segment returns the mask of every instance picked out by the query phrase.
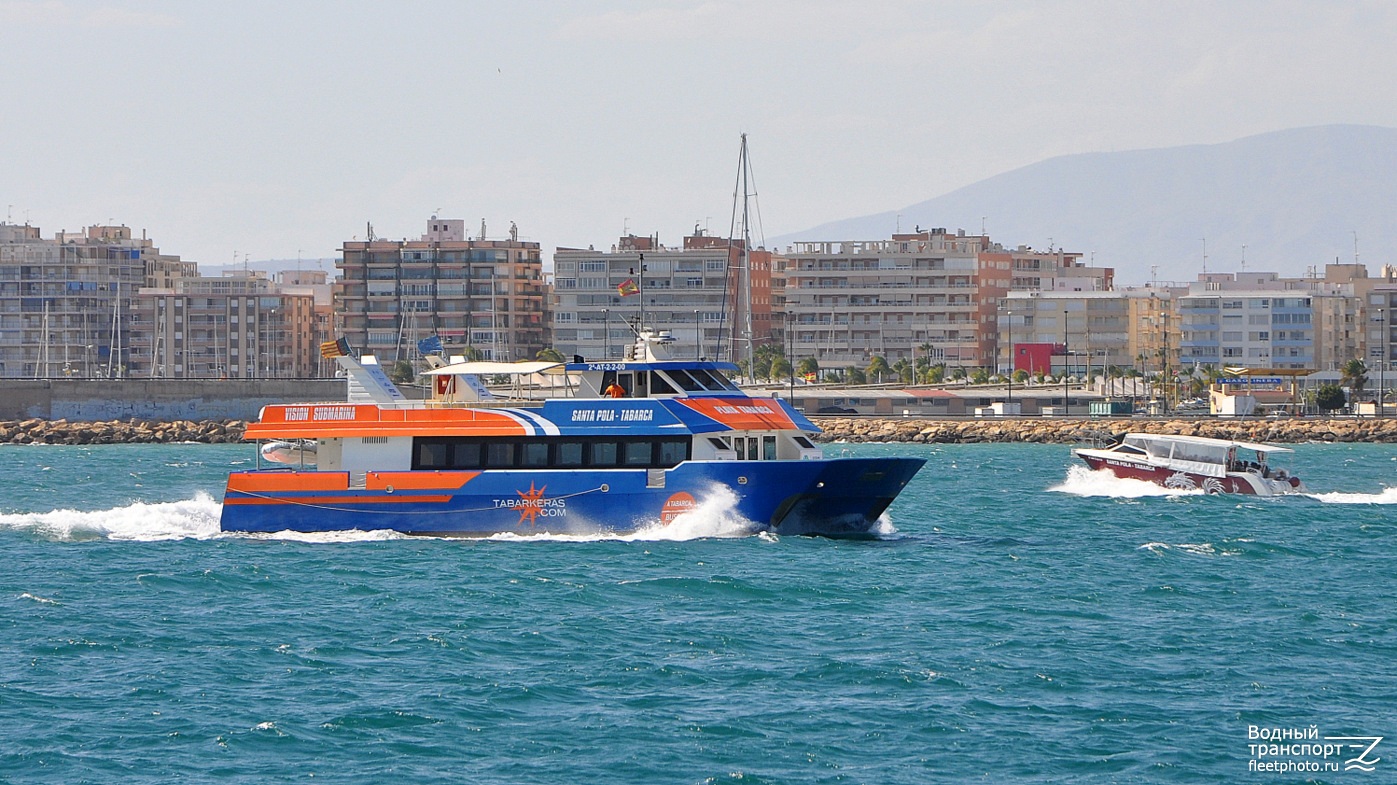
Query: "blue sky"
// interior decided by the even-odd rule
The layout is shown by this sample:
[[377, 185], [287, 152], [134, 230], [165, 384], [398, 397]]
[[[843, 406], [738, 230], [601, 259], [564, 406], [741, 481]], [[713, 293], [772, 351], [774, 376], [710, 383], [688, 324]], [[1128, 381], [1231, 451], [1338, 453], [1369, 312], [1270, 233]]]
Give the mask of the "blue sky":
[[[1220, 142], [1283, 128], [1339, 123], [1396, 126], [1397, 4], [1386, 2], [928, 2], [801, 0], [682, 2], [104, 2], [0, 0], [0, 207], [12, 221], [40, 225], [45, 234], [110, 221], [145, 230], [166, 251], [209, 266], [242, 259], [333, 257], [339, 242], [364, 235], [367, 222], [383, 237], [417, 237], [434, 212], [503, 238], [511, 222], [550, 254], [555, 246], [609, 246], [625, 229], [675, 243], [697, 224], [728, 234], [740, 133], [748, 133], [764, 236], [792, 233], [823, 222], [898, 208], [1054, 155]], [[996, 236], [1009, 244], [1043, 240]]]

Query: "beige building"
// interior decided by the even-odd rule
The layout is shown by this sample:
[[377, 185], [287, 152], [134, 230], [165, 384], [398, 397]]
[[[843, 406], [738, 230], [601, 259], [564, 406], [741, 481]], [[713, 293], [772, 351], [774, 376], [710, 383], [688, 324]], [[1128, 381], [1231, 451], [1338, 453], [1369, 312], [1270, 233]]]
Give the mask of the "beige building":
[[545, 296], [539, 243], [517, 240], [517, 231], [511, 226], [509, 239], [486, 239], [483, 221], [479, 237], [467, 239], [463, 220], [430, 218], [427, 232], [418, 240], [374, 239], [344, 242], [337, 265], [342, 278], [334, 284], [336, 329], [354, 348], [388, 361], [418, 357], [417, 342], [433, 335], [441, 336], [449, 353], [469, 345], [481, 350], [487, 358], [505, 361], [531, 359], [545, 346]]
[[93, 226], [80, 233], [59, 232], [51, 239], [43, 239], [38, 227], [0, 223], [0, 377], [45, 378], [72, 377], [123, 377], [130, 373], [134, 305], [139, 288], [169, 284], [195, 273], [195, 265], [159, 251], [147, 237], [136, 238], [127, 226]]
[[[316, 287], [327, 287], [324, 271], [285, 273], [272, 280], [260, 272], [230, 274], [220, 277], [195, 277], [176, 280], [172, 288], [143, 288], [136, 297], [131, 325], [130, 370], [131, 376], [158, 378], [311, 378], [332, 376], [335, 369], [320, 356], [319, 344], [329, 339], [329, 304], [316, 304]], [[300, 283], [283, 283], [287, 278]]]

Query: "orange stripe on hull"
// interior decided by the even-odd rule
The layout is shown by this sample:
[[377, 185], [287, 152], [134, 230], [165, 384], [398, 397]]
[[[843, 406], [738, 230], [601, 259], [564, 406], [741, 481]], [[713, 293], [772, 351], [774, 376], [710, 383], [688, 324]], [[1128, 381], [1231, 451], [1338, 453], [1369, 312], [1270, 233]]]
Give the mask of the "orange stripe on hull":
[[408, 472], [369, 472], [366, 477], [366, 486], [368, 490], [382, 490], [389, 487], [402, 490], [453, 490], [458, 489], [477, 476], [480, 472], [450, 471], [410, 471]]
[[364, 504], [399, 504], [424, 502], [443, 503], [450, 501], [451, 495], [417, 495], [399, 496], [377, 495], [372, 497], [360, 495], [361, 496], [334, 496], [266, 498], [262, 497], [240, 498], [225, 497], [223, 505], [281, 505], [286, 506]]
[[245, 440], [276, 438], [333, 438], [379, 436], [416, 436], [439, 435], [468, 436], [510, 436], [527, 434], [529, 429], [511, 416], [486, 409], [447, 408], [427, 409], [387, 409], [371, 404], [298, 404], [264, 406], [260, 423], [249, 424], [244, 435]]
[[341, 491], [348, 490], [348, 472], [284, 472], [262, 473], [235, 473], [230, 474], [227, 485], [228, 490], [248, 492], [323, 491]]

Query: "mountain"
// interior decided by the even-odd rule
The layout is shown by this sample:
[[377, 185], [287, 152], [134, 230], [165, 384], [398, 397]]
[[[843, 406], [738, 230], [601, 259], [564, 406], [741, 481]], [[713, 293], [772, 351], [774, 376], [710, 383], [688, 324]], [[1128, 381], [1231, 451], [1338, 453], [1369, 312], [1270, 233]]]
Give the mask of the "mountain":
[[992, 239], [1006, 246], [1058, 247], [1115, 268], [1117, 283], [1124, 285], [1149, 282], [1153, 266], [1159, 281], [1191, 281], [1202, 271], [1205, 242], [1209, 272], [1238, 271], [1245, 255], [1245, 269], [1299, 276], [1333, 261], [1353, 262], [1356, 231], [1361, 260], [1375, 276], [1380, 265], [1395, 262], [1391, 249], [1397, 246], [1397, 129], [1354, 125], [1331, 125], [1273, 132], [1219, 144], [1062, 156], [1005, 173], [896, 211], [832, 222], [773, 239], [773, 248], [799, 240], [872, 240], [889, 238], [899, 222], [905, 232], [917, 225], [978, 233], [984, 216]]

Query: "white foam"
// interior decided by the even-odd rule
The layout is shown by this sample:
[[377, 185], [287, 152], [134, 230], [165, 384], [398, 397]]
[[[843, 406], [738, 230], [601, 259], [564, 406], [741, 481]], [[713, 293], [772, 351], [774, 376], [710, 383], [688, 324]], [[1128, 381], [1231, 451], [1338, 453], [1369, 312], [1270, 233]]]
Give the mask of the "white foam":
[[1389, 487], [1376, 494], [1350, 493], [1333, 492], [1321, 494], [1305, 494], [1311, 498], [1325, 503], [1340, 504], [1369, 504], [1384, 505], [1397, 504], [1397, 487]]
[[1100, 497], [1134, 498], [1154, 496], [1169, 496], [1200, 495], [1204, 492], [1200, 489], [1191, 490], [1168, 488], [1148, 481], [1117, 477], [1107, 469], [1093, 471], [1089, 467], [1078, 465], [1069, 466], [1067, 478], [1062, 484], [1049, 488], [1050, 491], [1066, 493], [1086, 497]]
[[491, 540], [564, 541], [584, 542], [601, 541], [642, 542], [647, 541], [682, 541], [710, 538], [739, 538], [752, 536], [765, 528], [745, 518], [736, 512], [738, 499], [735, 493], [727, 487], [715, 485], [707, 489], [697, 501], [694, 508], [675, 516], [667, 525], [657, 520], [644, 524], [635, 532], [551, 533], [529, 534], [504, 533], [491, 536]]
[[153, 541], [192, 538], [205, 539], [218, 536], [221, 505], [206, 494], [200, 493], [194, 499], [160, 503], [137, 502], [123, 507], [92, 511], [62, 509], [41, 513], [21, 513], [0, 515], [0, 528], [26, 530], [40, 536], [57, 540], [78, 540], [101, 539], [139, 541]]

